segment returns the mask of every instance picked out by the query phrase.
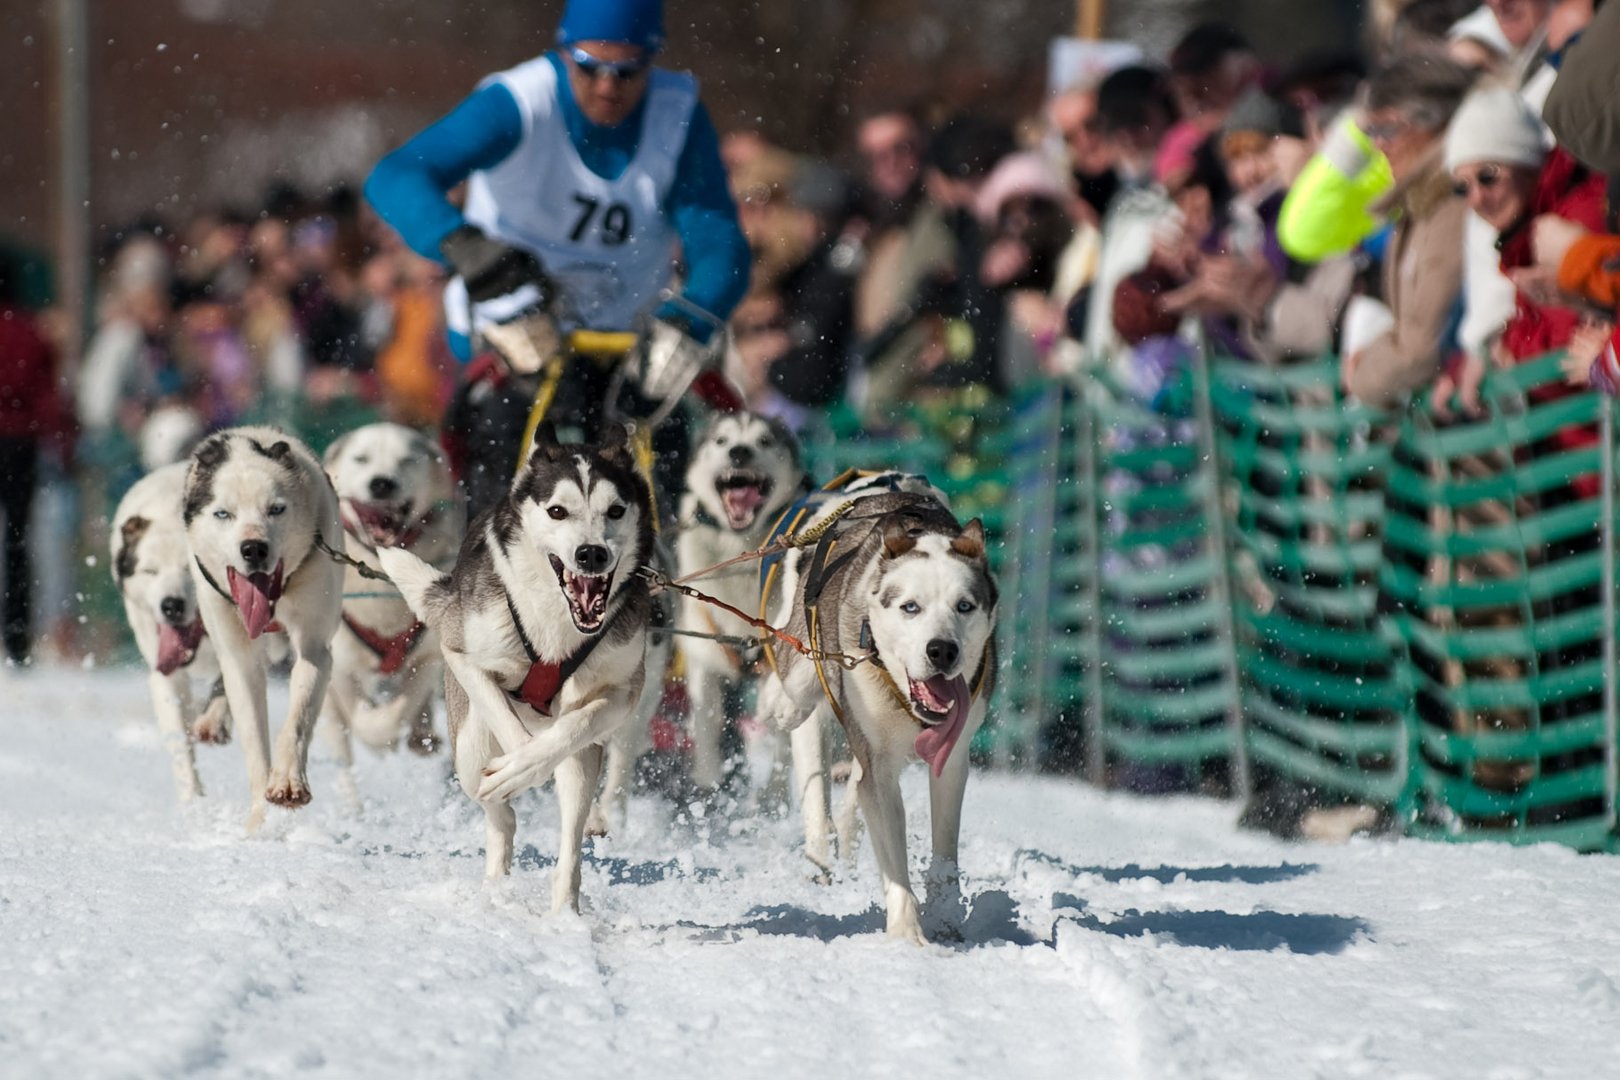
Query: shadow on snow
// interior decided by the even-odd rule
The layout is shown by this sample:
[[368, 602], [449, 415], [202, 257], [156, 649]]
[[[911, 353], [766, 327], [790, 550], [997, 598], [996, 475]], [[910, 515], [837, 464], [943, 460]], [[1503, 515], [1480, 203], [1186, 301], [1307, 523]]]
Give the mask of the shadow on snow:
[[1083, 899], [1059, 892], [1053, 898], [1054, 908], [1059, 910], [1060, 922], [1068, 922], [1089, 930], [1124, 938], [1154, 935], [1187, 947], [1244, 951], [1281, 951], [1304, 955], [1338, 954], [1358, 939], [1371, 936], [1371, 925], [1361, 918], [1321, 914], [1290, 914], [1268, 911], [1240, 914], [1221, 911], [1180, 911], [1142, 912], [1131, 908], [1106, 920], [1090, 913]]

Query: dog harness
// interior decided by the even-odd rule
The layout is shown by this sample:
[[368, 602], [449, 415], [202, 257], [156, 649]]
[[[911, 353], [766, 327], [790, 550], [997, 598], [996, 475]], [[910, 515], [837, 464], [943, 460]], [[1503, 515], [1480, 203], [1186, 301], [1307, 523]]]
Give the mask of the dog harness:
[[586, 640], [579, 650], [557, 662], [542, 660], [526, 632], [514, 603], [508, 593], [506, 602], [514, 627], [530, 661], [530, 667], [520, 688], [508, 693], [515, 699], [523, 702], [545, 716], [551, 716], [551, 708], [556, 696], [562, 687], [583, 665], [606, 634], [607, 625]]
[[409, 627], [400, 634], [390, 637], [360, 622], [346, 611], [342, 613], [342, 621], [352, 634], [377, 657], [379, 662], [378, 671], [384, 675], [395, 675], [403, 666], [410, 654], [421, 640], [427, 628], [421, 621], [413, 621]]
[[[860, 546], [834, 558], [841, 538], [832, 526], [843, 520], [855, 504], [852, 500], [824, 523], [804, 576], [804, 604], [812, 662], [826, 701], [841, 724], [847, 724], [846, 714], [830, 683], [825, 667], [819, 608], [820, 597], [829, 580], [855, 557]], [[772, 531], [772, 540], [789, 531], [852, 481], [881, 474], [850, 469], [820, 491], [812, 493], [784, 514]], [[897, 706], [913, 716], [909, 701], [884, 663], [872, 637], [869, 619], [862, 618], [857, 646], [865, 651], [881, 675], [881, 682]], [[970, 686], [970, 702], [978, 699], [988, 679], [990, 652], [987, 648]], [[762, 618], [768, 604], [777, 574], [774, 564], [762, 583]], [[899, 493], [902, 477], [898, 474], [872, 491]], [[780, 678], [774, 649], [768, 638], [762, 643], [772, 669]], [[803, 513], [795, 513], [798, 506], [811, 503]], [[782, 525], [790, 516], [794, 519], [785, 531]], [[820, 504], [813, 503], [820, 496]]]

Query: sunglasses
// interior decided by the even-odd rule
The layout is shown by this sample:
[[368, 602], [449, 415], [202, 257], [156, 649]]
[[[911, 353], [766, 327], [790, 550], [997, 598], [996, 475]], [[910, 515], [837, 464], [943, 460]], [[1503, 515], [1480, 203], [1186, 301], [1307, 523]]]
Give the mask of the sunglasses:
[[644, 56], [633, 60], [611, 61], [600, 59], [577, 47], [569, 48], [569, 57], [587, 79], [593, 79], [604, 73], [617, 81], [627, 81], [637, 78], [646, 72], [651, 65], [651, 58]]
[[1495, 166], [1487, 165], [1479, 170], [1472, 181], [1461, 179], [1456, 182], [1453, 189], [1455, 195], [1465, 199], [1473, 186], [1482, 191], [1487, 191], [1496, 187], [1504, 178], [1501, 170]]

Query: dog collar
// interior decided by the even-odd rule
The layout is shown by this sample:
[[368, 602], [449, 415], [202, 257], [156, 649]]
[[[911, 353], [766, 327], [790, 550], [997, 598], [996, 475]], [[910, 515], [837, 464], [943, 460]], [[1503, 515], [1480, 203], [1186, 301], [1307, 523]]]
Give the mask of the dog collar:
[[607, 623], [594, 635], [588, 637], [582, 646], [572, 654], [557, 662], [546, 661], [541, 658], [524, 628], [521, 618], [509, 593], [505, 596], [507, 608], [520, 641], [530, 661], [530, 667], [521, 686], [516, 690], [508, 692], [512, 697], [529, 705], [542, 715], [551, 716], [551, 707], [562, 686], [573, 676], [586, 661], [606, 634]]
[[360, 622], [344, 610], [341, 617], [343, 624], [372, 652], [379, 658], [379, 674], [392, 675], [399, 671], [426, 631], [426, 627], [421, 621], [414, 621], [403, 633], [389, 637]]

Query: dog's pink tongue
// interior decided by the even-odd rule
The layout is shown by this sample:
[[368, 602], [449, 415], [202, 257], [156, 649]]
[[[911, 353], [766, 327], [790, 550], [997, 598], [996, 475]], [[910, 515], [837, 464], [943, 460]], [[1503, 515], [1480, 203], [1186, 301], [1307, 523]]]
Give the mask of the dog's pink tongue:
[[764, 500], [764, 494], [761, 488], [752, 485], [729, 488], [725, 490], [722, 497], [729, 517], [732, 523], [745, 523], [751, 520]]
[[948, 703], [947, 718], [937, 725], [926, 727], [918, 734], [914, 742], [914, 750], [928, 764], [934, 776], [940, 776], [964, 728], [969, 706], [969, 693], [965, 679], [960, 676], [948, 680], [943, 676], [936, 675], [922, 684], [928, 694], [941, 704]]
[[166, 622], [159, 623], [159, 636], [157, 666], [159, 673], [166, 676], [189, 664], [194, 658], [203, 634], [203, 629], [200, 618], [192, 626], [181, 628], [175, 627]]
[[231, 594], [250, 639], [256, 639], [274, 622], [276, 602], [281, 594], [281, 569], [279, 565], [274, 577], [261, 571], [250, 575], [241, 575], [233, 568], [228, 570]]

